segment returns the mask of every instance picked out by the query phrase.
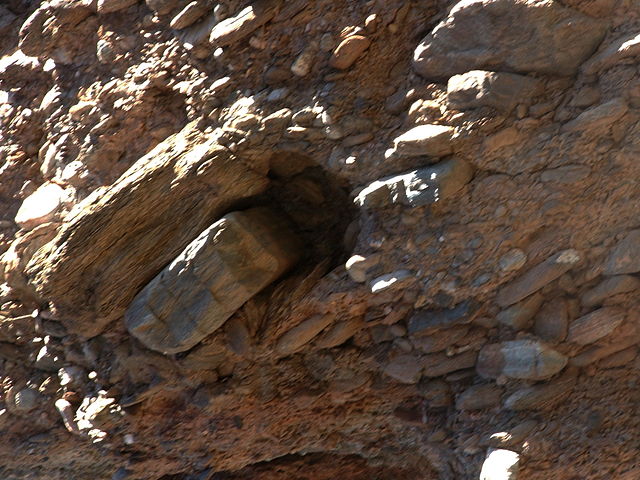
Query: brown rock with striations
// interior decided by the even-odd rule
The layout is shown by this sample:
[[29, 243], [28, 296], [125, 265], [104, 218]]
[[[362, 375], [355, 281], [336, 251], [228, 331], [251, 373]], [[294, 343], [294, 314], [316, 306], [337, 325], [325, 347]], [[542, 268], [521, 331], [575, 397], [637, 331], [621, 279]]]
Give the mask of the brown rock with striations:
[[559, 252], [533, 268], [513, 282], [500, 290], [496, 298], [496, 302], [502, 307], [506, 307], [519, 301], [538, 291], [546, 285], [555, 280], [571, 269], [579, 263], [581, 259], [580, 253], [575, 250], [571, 249]]
[[577, 319], [570, 325], [567, 340], [569, 342], [585, 345], [592, 343], [612, 333], [624, 320], [625, 316], [625, 312], [619, 308], [611, 307], [604, 307], [581, 317]]
[[109, 188], [96, 191], [75, 208], [54, 240], [40, 250], [27, 267], [27, 274], [41, 296], [51, 302], [55, 316], [63, 320], [71, 332], [87, 336], [97, 335], [112, 321], [121, 317], [137, 292], [184, 249], [192, 240], [238, 201], [263, 192], [267, 187], [268, 160], [254, 162], [250, 167], [214, 141], [202, 135], [191, 123], [179, 133], [166, 140], [138, 161]]
[[615, 247], [609, 257], [605, 265], [603, 273], [608, 275], [619, 274], [625, 274], [634, 273], [640, 271], [640, 230], [633, 230], [626, 235]]
[[[185, 248], [183, 252], [153, 279], [136, 297], [125, 314], [125, 323], [129, 332], [149, 348], [164, 353], [176, 353], [188, 350], [216, 330], [248, 300], [279, 277], [298, 261], [300, 254], [300, 243], [282, 219], [266, 208], [254, 208], [228, 214], [205, 230]], [[295, 338], [307, 338], [300, 332]]]
[[576, 382], [576, 371], [569, 370], [559, 378], [548, 383], [536, 385], [518, 390], [509, 396], [505, 401], [505, 408], [516, 411], [527, 410], [546, 410], [552, 408], [569, 395], [574, 387]]
[[619, 294], [631, 292], [640, 288], [640, 280], [637, 278], [630, 275], [617, 275], [606, 279], [593, 288], [585, 292], [581, 297], [581, 302], [583, 306], [590, 307], [595, 306], [600, 304], [608, 298]]

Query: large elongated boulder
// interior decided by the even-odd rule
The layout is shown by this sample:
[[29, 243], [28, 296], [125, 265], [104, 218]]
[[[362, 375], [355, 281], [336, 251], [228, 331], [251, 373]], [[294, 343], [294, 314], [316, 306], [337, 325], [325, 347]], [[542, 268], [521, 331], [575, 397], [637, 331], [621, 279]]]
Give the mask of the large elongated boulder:
[[414, 54], [414, 69], [425, 78], [447, 78], [453, 75], [476, 69], [569, 76], [575, 74], [578, 68], [596, 49], [604, 36], [607, 27], [606, 22], [585, 15], [570, 8], [564, 7], [552, 0], [462, 0], [452, 8], [448, 16], [419, 44]]
[[297, 261], [300, 255], [300, 243], [284, 221], [267, 208], [256, 208], [245, 211], [230, 213], [209, 227], [187, 246], [180, 255], [161, 272], [138, 294], [125, 314], [125, 322], [129, 332], [149, 348], [165, 353], [176, 353], [188, 350], [217, 329], [248, 300], [279, 277]]
[[26, 273], [39, 294], [52, 305], [53, 314], [64, 322], [70, 331], [85, 336], [93, 336], [101, 332], [106, 325], [122, 316], [136, 294], [206, 228], [240, 201], [264, 191], [267, 187], [268, 159], [254, 161], [250, 164], [235, 156], [213, 139], [202, 135], [194, 125], [188, 125], [182, 131], [166, 140], [138, 161], [109, 188], [99, 189], [78, 205], [68, 216], [64, 226], [54, 240], [37, 252], [28, 266]]

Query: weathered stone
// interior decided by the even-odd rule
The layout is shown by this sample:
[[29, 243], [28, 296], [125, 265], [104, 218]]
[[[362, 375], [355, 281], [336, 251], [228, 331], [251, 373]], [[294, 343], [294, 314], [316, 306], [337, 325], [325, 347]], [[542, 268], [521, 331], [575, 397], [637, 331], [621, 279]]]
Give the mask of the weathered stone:
[[578, 367], [584, 367], [637, 344], [640, 343], [640, 334], [635, 325], [628, 322], [620, 326], [614, 338], [606, 339], [609, 341], [604, 345], [595, 345], [588, 348], [584, 351], [570, 360], [570, 365]]
[[567, 363], [567, 357], [541, 342], [530, 340], [515, 340], [494, 344], [486, 345], [480, 352], [476, 367], [479, 374], [486, 378], [496, 378], [501, 375], [512, 378], [534, 380], [541, 380], [551, 377], [563, 369]]
[[551, 0], [532, 1], [522, 0], [463, 0], [453, 7], [446, 18], [418, 46], [414, 55], [414, 69], [425, 78], [442, 78], [479, 68], [492, 70], [570, 76], [575, 74], [579, 66], [590, 56], [600, 43], [606, 31], [607, 23], [584, 15], [572, 9], [566, 8]]
[[575, 386], [576, 380], [576, 376], [575, 372], [568, 372], [561, 377], [550, 382], [536, 385], [526, 388], [518, 390], [509, 396], [505, 401], [505, 408], [516, 411], [529, 410], [549, 410], [555, 406], [569, 395]]
[[544, 299], [542, 295], [536, 293], [498, 313], [497, 320], [502, 324], [510, 327], [516, 330], [521, 330], [529, 327], [532, 319], [540, 308]]
[[594, 288], [587, 291], [581, 296], [581, 304], [587, 307], [590, 307], [599, 305], [608, 298], [622, 293], [626, 293], [634, 291], [640, 288], [640, 280], [637, 278], [630, 275], [617, 275], [604, 280]]
[[377, 255], [366, 257], [366, 258], [360, 255], [354, 255], [349, 258], [345, 264], [345, 268], [349, 276], [354, 282], [363, 283], [367, 281], [367, 271], [378, 263], [379, 259]]
[[305, 320], [281, 336], [278, 340], [275, 348], [278, 355], [283, 356], [294, 353], [310, 341], [327, 327], [332, 324], [335, 319], [332, 315], [317, 315]]
[[356, 205], [368, 208], [381, 208], [395, 204], [401, 204], [416, 207], [430, 205], [440, 201], [449, 201], [473, 178], [473, 168], [465, 160], [454, 158], [432, 166], [381, 179], [371, 183], [358, 194], [355, 200]]
[[486, 384], [482, 385], [476, 385], [469, 388], [462, 393], [456, 400], [456, 408], [459, 410], [480, 410], [494, 407], [500, 404], [500, 402], [502, 391], [499, 387], [493, 384]]
[[149, 348], [165, 353], [177, 353], [191, 348], [218, 328], [249, 299], [279, 277], [296, 262], [300, 254], [298, 241], [285, 223], [269, 210], [262, 208], [256, 208], [245, 211], [230, 213], [207, 229], [184, 249], [179, 256], [161, 272], [138, 294], [125, 314], [125, 323], [130, 333]]
[[571, 269], [579, 263], [581, 259], [580, 253], [575, 250], [572, 249], [559, 252], [533, 268], [513, 282], [501, 289], [496, 298], [496, 302], [502, 307], [506, 307], [515, 303], [523, 299], [536, 292]]
[[612, 355], [605, 358], [600, 362], [598, 366], [605, 369], [615, 368], [622, 367], [629, 365], [636, 357], [638, 353], [638, 346], [632, 346], [632, 347], [619, 351]]
[[272, 19], [282, 4], [282, 0], [257, 0], [242, 10], [237, 15], [228, 18], [220, 22], [212, 29], [208, 40], [216, 47], [223, 47], [237, 42], [247, 37], [257, 29]]
[[349, 320], [343, 321], [336, 324], [330, 328], [317, 339], [315, 344], [319, 348], [332, 348], [341, 345], [362, 329], [364, 325], [362, 321], [358, 319], [351, 319]]
[[582, 65], [582, 70], [585, 74], [590, 75], [596, 74], [600, 71], [609, 68], [626, 59], [640, 56], [640, 34], [634, 32], [619, 38], [612, 42]]
[[477, 359], [478, 353], [470, 350], [458, 355], [452, 356], [448, 356], [443, 353], [439, 353], [428, 355], [422, 357], [422, 362], [424, 369], [424, 376], [433, 378], [446, 375], [453, 372], [464, 369], [471, 368], [475, 365]]
[[528, 103], [540, 88], [540, 81], [523, 75], [500, 72], [492, 72], [480, 70], [474, 70], [460, 75], [455, 75], [449, 79], [447, 89], [447, 102], [450, 107], [457, 110], [467, 110], [487, 106], [503, 112], [511, 112], [518, 103]]
[[213, 140], [205, 137], [191, 124], [178, 134], [164, 141], [138, 161], [109, 188], [97, 190], [75, 208], [54, 240], [39, 250], [27, 267], [27, 273], [40, 294], [52, 303], [54, 318], [62, 318], [70, 332], [91, 336], [98, 334], [107, 324], [123, 315], [136, 293], [183, 250], [193, 239], [236, 202], [263, 192], [268, 186], [268, 159], [255, 159], [250, 167]]
[[621, 309], [614, 307], [604, 307], [581, 317], [571, 323], [568, 334], [567, 341], [581, 345], [586, 345], [594, 342], [612, 333], [625, 319], [625, 312]]
[[33, 388], [26, 388], [17, 392], [13, 400], [13, 407], [17, 412], [22, 413], [26, 413], [36, 408], [38, 404], [41, 399], [41, 395]]
[[538, 337], [547, 342], [556, 343], [563, 341], [567, 336], [569, 316], [568, 315], [568, 306], [566, 298], [556, 298], [544, 304], [542, 308], [538, 313], [535, 320], [534, 332]]
[[417, 336], [410, 339], [414, 347], [424, 353], [433, 353], [443, 351], [448, 347], [455, 344], [459, 341], [463, 339], [469, 330], [469, 326], [459, 326], [441, 331], [437, 331], [431, 334], [422, 336]]
[[154, 11], [160, 15], [165, 15], [172, 11], [178, 4], [180, 0], [144, 0], [149, 8]]
[[399, 355], [391, 360], [383, 369], [384, 373], [394, 379], [402, 383], [410, 384], [414, 384], [418, 382], [422, 374], [423, 366], [420, 358], [410, 355]]
[[170, 27], [174, 29], [182, 29], [191, 25], [201, 18], [209, 9], [205, 3], [196, 1], [192, 1], [183, 8], [170, 22]]
[[137, 3], [139, 0], [97, 0], [97, 9], [98, 13], [102, 14], [111, 13], [127, 8]]
[[527, 255], [520, 249], [515, 248], [510, 250], [504, 255], [500, 258], [499, 263], [500, 269], [504, 272], [509, 272], [516, 271], [523, 267], [526, 263], [527, 259]]
[[59, 186], [52, 183], [45, 183], [39, 187], [36, 191], [24, 200], [15, 217], [15, 222], [22, 228], [28, 230], [45, 223], [51, 222], [60, 208], [65, 197], [65, 191]]
[[441, 379], [423, 379], [417, 386], [418, 393], [425, 399], [430, 408], [438, 408], [447, 407], [452, 404], [452, 394], [450, 385], [445, 381]]
[[607, 275], [625, 274], [634, 273], [640, 271], [640, 230], [633, 230], [626, 235], [614, 248], [605, 264], [603, 273]]
[[352, 35], [343, 40], [334, 51], [329, 61], [329, 65], [333, 68], [344, 70], [349, 68], [369, 47], [371, 42], [368, 38], [361, 35]]
[[585, 132], [589, 133], [598, 132], [599, 130], [608, 128], [623, 116], [628, 110], [628, 106], [623, 99], [618, 98], [597, 106], [588, 109], [562, 127], [562, 131], [567, 132]]
[[417, 126], [394, 139], [394, 153], [400, 156], [423, 156], [442, 157], [450, 154], [454, 151], [451, 142], [454, 131], [454, 127], [432, 124]]
[[479, 480], [517, 480], [518, 477], [520, 457], [518, 453], [509, 450], [499, 449], [489, 449], [486, 457], [483, 463]]
[[419, 311], [413, 314], [408, 323], [408, 331], [410, 335], [430, 335], [447, 328], [470, 323], [472, 319], [472, 315], [474, 308], [471, 302], [466, 301], [456, 305], [453, 309], [433, 310]]

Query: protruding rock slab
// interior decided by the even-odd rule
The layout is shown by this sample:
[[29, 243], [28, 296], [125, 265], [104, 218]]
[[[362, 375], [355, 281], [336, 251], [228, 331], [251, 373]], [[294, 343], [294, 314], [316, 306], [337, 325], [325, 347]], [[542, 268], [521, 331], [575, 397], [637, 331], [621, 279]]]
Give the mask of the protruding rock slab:
[[419, 169], [401, 174], [380, 179], [371, 183], [360, 192], [355, 199], [355, 203], [366, 208], [381, 208], [397, 204], [401, 204], [416, 207], [430, 205], [442, 200], [449, 201], [473, 178], [473, 168], [467, 161], [457, 158], [452, 158], [432, 166]]
[[455, 131], [453, 127], [433, 124], [426, 124], [417, 126], [394, 139], [394, 149], [396, 154], [402, 156], [420, 156], [425, 155], [435, 157], [442, 157], [453, 153], [453, 149], [451, 141]]
[[212, 30], [209, 37], [209, 41], [216, 47], [223, 47], [239, 41], [245, 38], [274, 17], [282, 4], [282, 0], [256, 0], [253, 4], [248, 6], [242, 10], [236, 15], [226, 19], [217, 24]]
[[230, 213], [204, 231], [170, 264], [138, 294], [125, 314], [125, 323], [130, 333], [151, 349], [165, 353], [176, 353], [188, 350], [217, 329], [248, 300], [279, 277], [297, 262], [300, 255], [300, 243], [283, 220], [266, 208], [256, 208], [245, 211]]
[[640, 271], [640, 230], [633, 230], [626, 235], [616, 246], [609, 257], [604, 268], [604, 273], [608, 275], [634, 273]]
[[70, 332], [92, 337], [101, 332], [108, 323], [121, 317], [137, 293], [198, 235], [239, 201], [263, 192], [268, 187], [268, 159], [253, 161], [250, 165], [236, 157], [214, 140], [203, 136], [194, 125], [189, 125], [179, 133], [166, 140], [138, 161], [109, 188], [99, 189], [78, 205], [67, 217], [67, 221], [54, 240], [37, 252], [27, 268], [27, 274], [41, 296], [51, 302], [55, 316], [64, 321]]
[[477, 365], [477, 370], [480, 375], [487, 378], [496, 378], [501, 375], [511, 378], [534, 380], [542, 380], [550, 377], [561, 371], [566, 365], [568, 360], [566, 356], [554, 350], [544, 343], [532, 340], [516, 340], [487, 345], [479, 353]]
[[448, 15], [418, 46], [414, 55], [414, 67], [419, 74], [427, 78], [444, 78], [473, 69], [481, 69], [569, 76], [575, 74], [578, 68], [598, 47], [606, 31], [606, 22], [589, 17], [552, 0], [463, 0], [453, 7]]
[[614, 307], [605, 307], [594, 311], [575, 320], [570, 326], [567, 341], [581, 345], [585, 345], [590, 344], [612, 333], [625, 319], [625, 314], [624, 310]]
[[496, 298], [496, 302], [502, 307], [506, 307], [515, 303], [523, 299], [536, 292], [568, 271], [578, 264], [581, 259], [580, 253], [575, 250], [569, 249], [557, 253], [533, 268], [513, 282], [500, 290]]
[[447, 93], [447, 101], [450, 107], [459, 110], [466, 110], [486, 106], [494, 108], [500, 111], [509, 112], [519, 103], [526, 103], [540, 88], [540, 82], [530, 77], [511, 73], [475, 70], [451, 77], [448, 82]]

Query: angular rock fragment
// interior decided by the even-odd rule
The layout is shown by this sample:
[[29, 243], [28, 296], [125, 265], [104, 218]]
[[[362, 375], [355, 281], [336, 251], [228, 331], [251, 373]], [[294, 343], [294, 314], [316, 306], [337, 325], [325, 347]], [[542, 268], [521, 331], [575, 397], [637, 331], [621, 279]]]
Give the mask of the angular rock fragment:
[[513, 282], [501, 289], [496, 298], [496, 302], [502, 307], [506, 307], [515, 303], [525, 298], [539, 290], [549, 283], [558, 278], [578, 264], [581, 259], [580, 253], [573, 249], [569, 249], [557, 253], [530, 270]]
[[617, 275], [604, 280], [595, 287], [585, 292], [581, 298], [581, 304], [587, 307], [590, 307], [598, 305], [608, 298], [612, 296], [637, 290], [640, 286], [640, 280], [637, 278], [630, 275]]
[[433, 353], [442, 351], [462, 340], [469, 331], [469, 327], [465, 325], [435, 332], [431, 334], [412, 337], [411, 342], [416, 349], [424, 353]]
[[413, 207], [418, 207], [433, 204], [439, 201], [448, 201], [473, 178], [473, 168], [465, 160], [454, 158], [432, 166], [381, 179], [371, 183], [360, 192], [354, 200], [357, 205], [368, 208], [381, 208], [397, 204], [401, 204]]
[[383, 369], [384, 373], [394, 379], [402, 383], [411, 384], [417, 383], [420, 379], [423, 368], [420, 358], [410, 355], [400, 355], [391, 360]]
[[640, 34], [635, 32], [619, 38], [614, 41], [583, 64], [582, 70], [585, 74], [590, 75], [596, 74], [600, 71], [614, 66], [616, 64], [628, 58], [638, 57], [640, 54]]
[[502, 391], [499, 387], [493, 384], [485, 384], [483, 385], [475, 385], [464, 391], [456, 400], [456, 408], [459, 410], [465, 410], [469, 411], [474, 410], [480, 410], [497, 406], [500, 402]]
[[567, 357], [541, 342], [530, 340], [515, 340], [494, 344], [486, 345], [480, 352], [476, 367], [479, 374], [487, 378], [496, 378], [501, 375], [512, 378], [534, 380], [541, 380], [551, 377], [563, 369], [567, 363]]
[[502, 324], [510, 327], [516, 330], [521, 330], [529, 327], [532, 319], [540, 308], [544, 299], [542, 295], [538, 294], [534, 294], [517, 303], [498, 313], [496, 319]]
[[336, 319], [330, 315], [316, 315], [306, 320], [305, 320], [281, 336], [278, 340], [276, 346], [276, 352], [281, 356], [288, 355], [298, 350], [310, 341], [332, 323]]
[[494, 72], [479, 70], [474, 70], [460, 75], [455, 75], [449, 79], [447, 89], [447, 102], [450, 107], [457, 110], [467, 110], [487, 106], [503, 112], [511, 112], [518, 103], [527, 103], [540, 87], [540, 81], [526, 76], [503, 72]]
[[217, 47], [223, 47], [239, 41], [248, 36], [261, 26], [271, 20], [276, 14], [282, 4], [282, 0], [257, 0], [242, 10], [236, 15], [226, 19], [217, 24], [211, 31], [209, 38], [210, 43]]
[[576, 343], [580, 345], [586, 345], [594, 342], [608, 335], [620, 325], [625, 320], [625, 312], [621, 309], [614, 307], [604, 307], [581, 317], [572, 322], [569, 328], [567, 339], [568, 342]]
[[125, 323], [129, 332], [149, 348], [164, 353], [178, 353], [189, 349], [218, 328], [249, 299], [275, 280], [296, 263], [300, 254], [300, 244], [285, 223], [272, 212], [262, 207], [245, 211], [230, 213], [207, 229], [185, 248], [183, 252], [159, 274], [138, 294], [125, 314]]
[[129, 7], [137, 3], [139, 0], [97, 0], [97, 12], [103, 14], [115, 12]]
[[250, 166], [237, 158], [213, 139], [203, 136], [193, 124], [189, 124], [179, 133], [167, 139], [138, 161], [109, 188], [98, 190], [77, 205], [56, 237], [36, 253], [27, 268], [27, 274], [41, 296], [51, 302], [54, 318], [63, 319], [70, 332], [87, 336], [95, 336], [110, 322], [121, 317], [137, 292], [182, 251], [193, 239], [237, 202], [263, 192], [268, 187], [268, 158], [256, 158]]
[[569, 317], [568, 306], [568, 301], [564, 298], [556, 298], [546, 303], [538, 313], [535, 320], [534, 331], [539, 338], [547, 342], [556, 343], [563, 341], [567, 335]]
[[597, 106], [589, 108], [583, 112], [577, 117], [561, 127], [563, 132], [598, 132], [599, 130], [608, 128], [623, 116], [628, 110], [628, 106], [623, 99], [618, 98]]
[[470, 323], [472, 319], [472, 314], [474, 310], [472, 303], [468, 301], [464, 301], [451, 309], [418, 311], [410, 318], [408, 326], [408, 331], [410, 335], [430, 335], [447, 328]]
[[628, 274], [640, 271], [640, 230], [633, 230], [626, 235], [614, 248], [605, 264], [603, 273], [607, 275]]
[[361, 35], [352, 35], [343, 40], [334, 51], [329, 61], [329, 65], [333, 68], [344, 70], [349, 68], [370, 46], [371, 42], [368, 38]]
[[575, 372], [569, 371], [558, 378], [549, 382], [518, 390], [505, 399], [505, 408], [516, 411], [529, 410], [547, 410], [552, 408], [569, 395], [574, 387], [576, 382], [576, 376]]
[[178, 30], [183, 29], [191, 25], [200, 19], [209, 9], [206, 4], [196, 1], [192, 1], [183, 8], [170, 22], [170, 27]]
[[581, 64], [590, 56], [600, 43], [606, 31], [607, 25], [605, 21], [594, 19], [551, 0], [530, 1], [526, 0], [463, 0], [453, 7], [446, 18], [420, 43], [414, 54], [414, 69], [425, 78], [442, 78], [480, 68], [493, 70], [568, 76], [574, 75]]
[[424, 376], [429, 377], [437, 377], [461, 370], [471, 368], [475, 365], [478, 355], [479, 354], [475, 351], [470, 350], [454, 356], [449, 356], [443, 353], [432, 354], [422, 357], [422, 362], [424, 369]]
[[570, 365], [578, 367], [584, 367], [595, 362], [640, 343], [640, 334], [635, 325], [628, 322], [620, 326], [614, 337], [607, 339], [606, 345], [592, 345], [569, 361]]
[[440, 157], [448, 155], [454, 151], [451, 142], [454, 131], [454, 127], [432, 124], [428, 124], [415, 127], [405, 133], [394, 139], [394, 153], [400, 156], [424, 156]]

